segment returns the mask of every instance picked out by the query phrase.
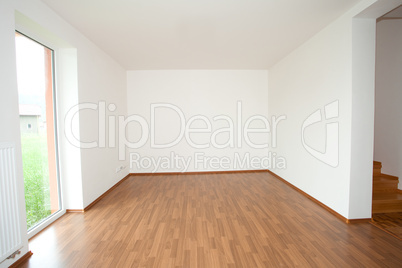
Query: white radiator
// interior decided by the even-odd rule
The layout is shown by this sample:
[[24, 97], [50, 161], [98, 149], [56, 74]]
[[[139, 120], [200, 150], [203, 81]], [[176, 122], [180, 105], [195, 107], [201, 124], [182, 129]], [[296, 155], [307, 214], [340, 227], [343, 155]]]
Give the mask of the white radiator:
[[16, 178], [15, 155], [15, 146], [11, 143], [0, 143], [0, 263], [4, 261], [4, 260], [22, 247], [22, 241], [20, 220], [18, 199]]

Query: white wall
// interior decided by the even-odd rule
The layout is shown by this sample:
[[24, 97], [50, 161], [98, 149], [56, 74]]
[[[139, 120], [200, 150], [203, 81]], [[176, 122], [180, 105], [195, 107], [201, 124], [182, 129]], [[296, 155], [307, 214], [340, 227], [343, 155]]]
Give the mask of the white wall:
[[[148, 168], [141, 168], [148, 165], [135, 164], [130, 172], [176, 172], [189, 171], [262, 169], [257, 165], [251, 166], [235, 166], [235, 155], [242, 157], [247, 153], [252, 157], [262, 157], [267, 156], [268, 149], [259, 149], [251, 148], [243, 138], [239, 145], [239, 137], [237, 129], [239, 125], [243, 126], [248, 118], [253, 115], [261, 115], [267, 118], [268, 106], [268, 75], [266, 70], [188, 70], [184, 71], [178, 70], [166, 70], [164, 71], [128, 71], [127, 76], [127, 95], [128, 115], [139, 115], [150, 123], [150, 105], [157, 103], [167, 103], [172, 104], [181, 109], [187, 123], [192, 116], [203, 115], [211, 121], [211, 133], [191, 134], [190, 139], [197, 144], [209, 144], [209, 148], [199, 149], [193, 147], [183, 138], [179, 144], [169, 148], [151, 148], [149, 138], [145, 145], [140, 148], [130, 150], [142, 157], [152, 157], [156, 159], [170, 156], [171, 152], [186, 158], [191, 164], [187, 170], [181, 167], [168, 167], [155, 170], [154, 165]], [[166, 144], [172, 142], [179, 136], [181, 127], [179, 115], [172, 108], [156, 108], [155, 140], [157, 144]], [[213, 131], [230, 126], [225, 120], [212, 121], [214, 116], [225, 115], [233, 120], [235, 133], [233, 148], [214, 148], [210, 141]], [[228, 157], [229, 166], [199, 165], [195, 166], [195, 153], [203, 153], [209, 157]], [[132, 142], [137, 141], [141, 138], [140, 134], [141, 129], [138, 123], [130, 123], [128, 130], [128, 137]], [[269, 137], [267, 133], [250, 134], [250, 141], [256, 144], [266, 143]], [[217, 143], [222, 144], [226, 143], [229, 138], [228, 132], [216, 136]], [[191, 128], [205, 128], [207, 124], [199, 120], [192, 123]], [[238, 121], [237, 106], [238, 101], [241, 101], [242, 109], [242, 122]], [[250, 125], [254, 128], [264, 128], [262, 121], [256, 120]]]
[[[128, 174], [128, 168], [127, 161], [118, 161], [118, 147], [109, 146], [108, 139], [108, 134], [109, 126], [106, 121], [104, 132], [98, 125], [98, 111], [87, 111], [80, 114], [80, 133], [83, 140], [88, 141], [98, 141], [99, 148], [81, 150], [82, 163], [83, 189], [83, 194], [84, 208], [124, 177]], [[97, 103], [101, 101], [105, 102], [106, 107], [111, 104], [116, 106], [116, 110], [112, 112], [106, 109], [105, 117], [123, 115], [127, 114], [126, 105], [126, 72], [110, 58], [96, 48], [88, 47], [86, 49], [78, 52], [79, 56], [78, 69], [78, 73], [81, 78], [78, 82], [80, 103]], [[100, 132], [104, 133], [106, 142], [103, 149], [99, 137]], [[115, 170], [119, 166], [127, 167], [119, 173], [116, 174]]]
[[[287, 170], [272, 170], [277, 174], [342, 215], [347, 219], [371, 218], [371, 207], [372, 137], [373, 121], [374, 57], [374, 21], [376, 17], [371, 15], [366, 19], [354, 19], [356, 15], [372, 5], [375, 1], [363, 1], [324, 29], [269, 70], [270, 77], [269, 98], [269, 115], [286, 114], [288, 118], [280, 129], [277, 153], [285, 156], [288, 163]], [[306, 145], [324, 154], [326, 147], [326, 123], [338, 123], [338, 165], [329, 165], [321, 161], [308, 152], [302, 144], [301, 131], [303, 123], [316, 109], [320, 109], [323, 120], [307, 127], [304, 133]], [[334, 101], [338, 101], [338, 117], [326, 120], [324, 107]], [[329, 132], [333, 137], [335, 132]]]
[[[0, 124], [7, 127], [0, 132], [0, 141], [8, 141], [15, 142], [17, 149], [17, 171], [21, 203], [21, 222], [25, 227], [25, 213], [23, 195], [22, 163], [20, 151], [18, 104], [18, 96], [16, 80], [16, 70], [14, 36], [16, 27], [35, 38], [39, 38], [41, 42], [54, 46], [56, 53], [58, 108], [58, 122], [60, 126], [61, 170], [64, 191], [65, 209], [82, 209], [106, 191], [128, 173], [128, 169], [115, 173], [116, 167], [120, 165], [128, 166], [126, 162], [118, 161], [118, 148], [90, 149], [80, 150], [69, 144], [64, 135], [64, 124], [66, 113], [71, 107], [79, 102], [91, 102], [106, 101], [107, 104], [114, 103], [117, 107], [116, 111], [107, 113], [112, 115], [126, 114], [126, 71], [96, 46], [41, 2], [37, 0], [0, 1], [0, 48], [1, 53], [0, 72], [1, 105]], [[96, 111], [85, 110], [78, 115], [74, 121], [75, 132], [77, 136], [91, 141], [97, 139], [98, 135], [97, 123], [98, 117]], [[25, 237], [21, 256], [28, 251], [27, 237]], [[11, 264], [14, 260], [1, 263], [0, 267], [5, 267]]]
[[402, 119], [401, 121], [402, 108], [402, 20], [383, 20], [377, 23], [376, 78], [375, 111], [375, 141], [374, 160], [382, 162], [382, 173], [398, 176], [400, 178], [399, 189], [402, 189]]
[[352, 42], [352, 72], [353, 76], [352, 83], [352, 102], [351, 157], [349, 215], [349, 217], [358, 218], [371, 218], [372, 196], [373, 149], [374, 139], [373, 131], [374, 127], [374, 101], [375, 79], [375, 25], [376, 21], [375, 18], [354, 18], [352, 22], [353, 37]]
[[[126, 95], [125, 70], [95, 45], [66, 22], [40, 1], [28, 1], [22, 0], [17, 2], [16, 9], [46, 30], [49, 34], [60, 38], [69, 45], [60, 49], [75, 49], [76, 57], [70, 57], [70, 61], [75, 60], [76, 65], [75, 70], [77, 79], [74, 85], [64, 85], [64, 90], [77, 90], [78, 94], [73, 92], [71, 94], [77, 94], [76, 103], [62, 106], [65, 114], [70, 105], [89, 102], [96, 104], [101, 101], [105, 101], [107, 105], [113, 102], [117, 107], [116, 111], [107, 113], [112, 115], [126, 114]], [[121, 165], [127, 166], [126, 162], [119, 162], [117, 148], [108, 148], [106, 143], [106, 148], [80, 149], [82, 185], [82, 201], [81, 206], [77, 208], [77, 202], [71, 201], [67, 203], [75, 206], [67, 208], [75, 209], [84, 208], [127, 174], [127, 169], [117, 174], [115, 172], [116, 167]], [[79, 136], [82, 141], [98, 141], [98, 112], [93, 110], [85, 110], [79, 113]], [[65, 122], [64, 114], [59, 119], [60, 123]]]
[[[289, 167], [285, 170], [272, 170], [277, 174], [305, 192], [312, 196], [344, 216], [348, 217], [350, 164], [351, 100], [352, 81], [351, 68], [352, 64], [351, 53], [351, 26], [350, 17], [343, 17], [330, 25], [269, 70], [270, 78], [269, 97], [269, 115], [287, 114], [287, 119], [277, 133], [279, 137], [278, 146], [275, 151], [286, 158]], [[339, 101], [339, 165], [335, 168], [321, 162], [308, 153], [302, 144], [301, 135], [303, 121], [318, 109], [324, 110], [324, 106], [335, 101]], [[325, 145], [325, 121], [305, 129], [306, 143], [317, 150], [324, 152]]]
[[[14, 30], [14, 10], [12, 1], [0, 1], [0, 82], [0, 123], [1, 127], [0, 136], [0, 142], [13, 142], [16, 146], [16, 161], [17, 167], [16, 174], [18, 179], [17, 183], [18, 187], [21, 223], [23, 227], [21, 232], [26, 233], [26, 223], [25, 206], [23, 180], [20, 136], [18, 103], [17, 82], [15, 53]], [[21, 250], [21, 256], [28, 252], [28, 240], [26, 235], [23, 239], [23, 247]], [[7, 267], [12, 264], [13, 260], [7, 260], [0, 264], [0, 267]]]

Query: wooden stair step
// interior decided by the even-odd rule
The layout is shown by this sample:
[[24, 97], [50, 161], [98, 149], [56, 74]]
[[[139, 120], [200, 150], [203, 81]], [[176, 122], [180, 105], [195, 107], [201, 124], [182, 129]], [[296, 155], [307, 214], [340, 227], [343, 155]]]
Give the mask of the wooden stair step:
[[392, 187], [374, 187], [373, 190], [373, 194], [382, 193], [394, 193], [398, 192], [398, 190]]
[[402, 212], [402, 193], [396, 192], [394, 193], [377, 193], [373, 194], [373, 199], [372, 212], [375, 213], [383, 213], [398, 212]]
[[402, 193], [397, 192], [395, 193], [391, 193], [377, 194], [373, 195], [373, 201], [390, 200], [398, 200], [402, 201]]
[[376, 168], [377, 167], [381, 168], [382, 167], [382, 163], [378, 161], [373, 161], [373, 166]]
[[373, 169], [373, 175], [376, 176], [380, 175], [381, 173], [381, 169]]
[[394, 176], [386, 174], [381, 173], [378, 177], [380, 177], [384, 178], [398, 181], [400, 179], [396, 176]]
[[382, 181], [385, 182], [394, 182], [398, 183], [399, 181], [398, 177], [383, 176], [385, 175], [383, 174], [380, 175], [375, 177], [373, 177], [373, 181], [376, 182]]
[[382, 193], [394, 193], [398, 192], [398, 190], [392, 187], [377, 187], [373, 188], [373, 194]]
[[373, 185], [375, 186], [379, 186], [379, 187], [383, 186], [387, 186], [394, 187], [396, 189], [397, 189], [398, 183], [398, 181], [392, 180], [381, 178], [377, 179], [374, 179], [373, 181]]
[[389, 202], [387, 203], [382, 203], [374, 204], [374, 202], [372, 208], [372, 212], [373, 214], [380, 213], [389, 213], [402, 212], [402, 202]]
[[397, 192], [398, 186], [398, 181], [397, 177], [392, 177], [394, 176], [388, 177], [390, 176], [376, 176], [374, 177], [373, 178], [373, 191], [374, 193], [387, 192]]
[[375, 176], [379, 174], [381, 174], [382, 163], [377, 161], [373, 161], [373, 175]]

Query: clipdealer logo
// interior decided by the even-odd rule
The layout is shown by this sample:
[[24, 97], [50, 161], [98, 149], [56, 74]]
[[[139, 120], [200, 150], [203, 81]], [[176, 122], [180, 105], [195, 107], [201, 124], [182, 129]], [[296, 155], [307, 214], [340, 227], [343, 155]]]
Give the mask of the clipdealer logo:
[[[331, 122], [339, 117], [339, 101], [337, 100], [333, 102], [328, 104], [324, 108], [324, 116], [323, 118], [321, 108], [312, 113], [303, 123], [301, 131], [301, 136], [302, 144], [306, 151], [314, 157], [320, 161], [332, 167], [337, 167], [339, 163], [339, 122]], [[325, 121], [329, 122], [325, 124], [326, 131], [325, 138], [325, 148], [323, 153], [319, 151], [314, 149], [307, 144], [305, 140], [305, 129], [314, 124], [320, 123], [324, 123]]]
[[[127, 116], [113, 114], [116, 110], [116, 105], [101, 101], [97, 103], [83, 103], [73, 106], [67, 113], [65, 119], [65, 136], [72, 145], [81, 149], [102, 148], [118, 148], [119, 160], [123, 161], [129, 157], [131, 167], [140, 170], [151, 170], [155, 172], [162, 170], [180, 170], [184, 172], [191, 168], [207, 170], [222, 169], [268, 169], [275, 168], [282, 169], [286, 168], [286, 158], [268, 150], [262, 155], [256, 156], [243, 150], [277, 148], [277, 133], [280, 122], [287, 119], [286, 115], [267, 117], [257, 114], [244, 119], [241, 100], [236, 103], [236, 112], [231, 115], [220, 114], [213, 117], [198, 114], [187, 118], [185, 113], [176, 105], [169, 103], [150, 103], [149, 120], [138, 114], [134, 114]], [[319, 109], [314, 112], [302, 123], [301, 132], [301, 141], [304, 148], [307, 152], [320, 161], [332, 167], [337, 167], [339, 163], [339, 123], [337, 119], [339, 115], [339, 101], [335, 101], [326, 105], [323, 110]], [[87, 138], [86, 142], [80, 137], [77, 115], [83, 111], [97, 113], [97, 137]], [[325, 147], [323, 151], [316, 150], [306, 142], [305, 131], [314, 124], [325, 124]], [[157, 122], [162, 122], [158, 115], [167, 115], [174, 116], [174, 121], [179, 123], [174, 126], [175, 137], [171, 137], [158, 142], [156, 136], [166, 136], [156, 131]], [[163, 149], [166, 155], [151, 156], [139, 154], [145, 152], [150, 149]], [[179, 155], [175, 146], [179, 144], [183, 145], [183, 140], [192, 150], [187, 152], [183, 155]], [[215, 150], [210, 151], [212, 155], [207, 155], [208, 149], [243, 149], [238, 151], [234, 150], [230, 157], [227, 153], [223, 156]], [[194, 138], [195, 134], [201, 134], [208, 139], [198, 140]], [[203, 127], [195, 128], [193, 122], [202, 123]], [[136, 127], [135, 133], [129, 130], [130, 125]], [[255, 134], [259, 134], [265, 138], [255, 139]], [[260, 127], [252, 127], [256, 121]], [[137, 150], [144, 147], [147, 149], [141, 151]]]

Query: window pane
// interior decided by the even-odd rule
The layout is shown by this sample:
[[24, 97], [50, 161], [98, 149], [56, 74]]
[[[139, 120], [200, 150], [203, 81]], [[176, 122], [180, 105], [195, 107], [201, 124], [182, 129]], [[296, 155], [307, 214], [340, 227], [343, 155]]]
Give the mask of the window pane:
[[28, 228], [31, 228], [48, 217], [53, 213], [60, 209], [58, 186], [55, 133], [53, 91], [53, 51], [46, 47], [16, 32], [16, 46], [19, 101], [20, 122], [24, 177], [27, 218], [27, 222]]

